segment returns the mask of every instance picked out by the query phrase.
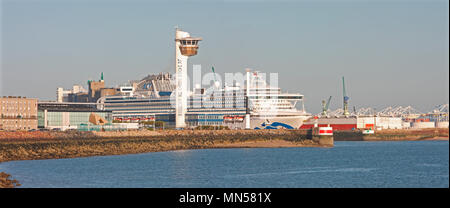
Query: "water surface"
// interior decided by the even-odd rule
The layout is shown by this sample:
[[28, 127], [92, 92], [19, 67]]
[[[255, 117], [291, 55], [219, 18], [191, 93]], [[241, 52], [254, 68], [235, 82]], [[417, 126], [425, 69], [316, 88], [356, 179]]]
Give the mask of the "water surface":
[[0, 164], [0, 170], [9, 173], [25, 187], [445, 187], [449, 188], [449, 141], [404, 141], [396, 142], [335, 142], [335, 148], [252, 148], [188, 150], [114, 156], [103, 156], [82, 158], [22, 161], [14, 161]]

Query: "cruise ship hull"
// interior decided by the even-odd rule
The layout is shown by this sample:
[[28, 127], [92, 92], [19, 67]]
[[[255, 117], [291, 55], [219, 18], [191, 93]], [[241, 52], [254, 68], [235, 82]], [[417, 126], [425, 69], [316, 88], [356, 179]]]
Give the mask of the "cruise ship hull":
[[302, 126], [303, 122], [309, 118], [311, 116], [301, 115], [299, 116], [293, 116], [279, 117], [281, 116], [273, 117], [256, 117], [256, 116], [251, 118], [251, 125], [250, 125], [252, 129], [299, 129], [301, 125]]

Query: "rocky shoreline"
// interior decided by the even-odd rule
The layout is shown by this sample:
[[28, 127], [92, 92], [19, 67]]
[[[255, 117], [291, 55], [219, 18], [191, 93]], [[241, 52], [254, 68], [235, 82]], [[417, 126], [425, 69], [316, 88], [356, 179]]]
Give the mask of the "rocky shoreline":
[[[147, 131], [125, 132], [77, 132], [73, 133], [57, 132], [54, 134], [45, 135], [40, 138], [29, 137], [13, 138], [0, 138], [0, 162], [19, 160], [53, 159], [109, 155], [131, 154], [140, 153], [187, 149], [256, 147], [262, 142], [273, 141], [282, 141], [267, 146], [280, 147], [329, 147], [329, 145], [324, 145], [320, 144], [316, 141], [307, 138], [306, 132], [302, 131], [275, 130], [267, 131], [217, 131], [199, 130], [193, 131], [189, 130], [179, 131], [172, 130], [159, 132]], [[256, 143], [253, 146], [248, 144], [250, 142]], [[117, 136], [119, 133], [124, 135]]]
[[[180, 131], [170, 130], [164, 131], [134, 131], [112, 132], [0, 132], [0, 162], [19, 160], [55, 159], [111, 155], [134, 154], [140, 153], [157, 152], [175, 150], [195, 149], [218, 148], [247, 148], [270, 147], [330, 147], [327, 145], [323, 145], [309, 138], [305, 131], [272, 130], [264, 131], [235, 131], [219, 130], [215, 131], [205, 130], [184, 130]], [[8, 174], [3, 173], [1, 187], [14, 187], [15, 184]]]
[[11, 175], [3, 172], [0, 172], [0, 188], [13, 188], [21, 185], [18, 181], [14, 179], [10, 179], [11, 177]]
[[[333, 147], [333, 138], [324, 142], [311, 131], [305, 130], [181, 130], [147, 131], [96, 132], [0, 132], [0, 162], [19, 160], [57, 159], [96, 156], [131, 154], [177, 150], [217, 148], [269, 148], [292, 147]], [[361, 131], [334, 131], [334, 140], [339, 141], [389, 141], [412, 140], [429, 140], [435, 138], [448, 139], [448, 129], [430, 129], [421, 131], [401, 130], [390, 130], [378, 131], [373, 135], [363, 135]], [[1, 172], [0, 177], [0, 187], [14, 187], [20, 184], [8, 174]]]
[[431, 128], [429, 129], [413, 129], [387, 130], [383, 130], [375, 131], [375, 134], [364, 134], [360, 131], [334, 131], [334, 141], [409, 141], [432, 140], [448, 140], [449, 136], [449, 128]]

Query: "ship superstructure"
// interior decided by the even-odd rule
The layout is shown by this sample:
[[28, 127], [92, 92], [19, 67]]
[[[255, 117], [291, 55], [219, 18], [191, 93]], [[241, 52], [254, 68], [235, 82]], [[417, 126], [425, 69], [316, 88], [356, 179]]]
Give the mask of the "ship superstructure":
[[[268, 85], [264, 77], [257, 71], [247, 70], [245, 83], [234, 82], [231, 86], [222, 86], [216, 81], [214, 86], [207, 89], [197, 86], [190, 91], [187, 87], [187, 58], [197, 54], [199, 38], [193, 38], [186, 32], [177, 29], [175, 43], [176, 51], [175, 76], [169, 73], [161, 73], [157, 75], [150, 75], [139, 81], [133, 81], [126, 85], [121, 87], [118, 95], [101, 97], [98, 102], [103, 109], [112, 111], [114, 120], [130, 122], [136, 122], [148, 120], [163, 121], [167, 127], [188, 128], [207, 125], [211, 126], [227, 126], [233, 129], [276, 129], [280, 128], [293, 129], [299, 128], [305, 120], [309, 118], [310, 114], [306, 113], [303, 106], [303, 94], [283, 93], [279, 87]], [[297, 109], [297, 102], [302, 102], [302, 110]]]
[[[302, 122], [311, 116], [302, 109], [296, 108], [299, 102], [303, 104], [303, 95], [294, 93], [283, 93], [280, 88], [270, 86], [259, 76], [259, 72], [249, 72], [251, 77], [248, 101], [247, 105], [247, 86], [242, 87], [239, 85], [228, 86], [208, 92], [205, 88], [195, 88], [188, 93], [186, 117], [185, 121], [188, 128], [205, 125], [223, 126], [227, 126], [234, 129], [244, 129], [246, 125], [245, 117], [247, 110], [250, 114], [250, 128], [255, 129], [272, 129], [281, 128], [294, 129], [299, 128], [302, 124]], [[103, 104], [104, 109], [113, 111], [113, 120], [136, 122], [148, 120], [164, 121], [168, 127], [176, 127], [176, 118], [175, 114], [176, 110], [175, 89], [175, 80], [169, 73], [148, 76], [142, 80], [131, 83], [132, 89], [132, 93], [124, 92], [120, 95], [102, 97], [98, 102]]]

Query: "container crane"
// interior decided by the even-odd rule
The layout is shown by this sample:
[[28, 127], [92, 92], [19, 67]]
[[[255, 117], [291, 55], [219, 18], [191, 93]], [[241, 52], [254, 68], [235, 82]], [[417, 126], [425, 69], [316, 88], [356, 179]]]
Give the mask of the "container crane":
[[217, 88], [221, 87], [220, 86], [220, 82], [218, 82], [216, 78], [216, 74], [214, 68], [215, 67], [212, 67], [212, 71], [214, 75], [214, 86]]
[[344, 110], [343, 115], [345, 116], [349, 116], [350, 114], [348, 110], [348, 102], [349, 98], [346, 93], [345, 85], [345, 81], [343, 76], [342, 78], [343, 86], [343, 112]]
[[328, 116], [327, 113], [329, 106], [332, 96], [331, 95], [326, 103], [325, 100], [322, 100], [322, 116]]

